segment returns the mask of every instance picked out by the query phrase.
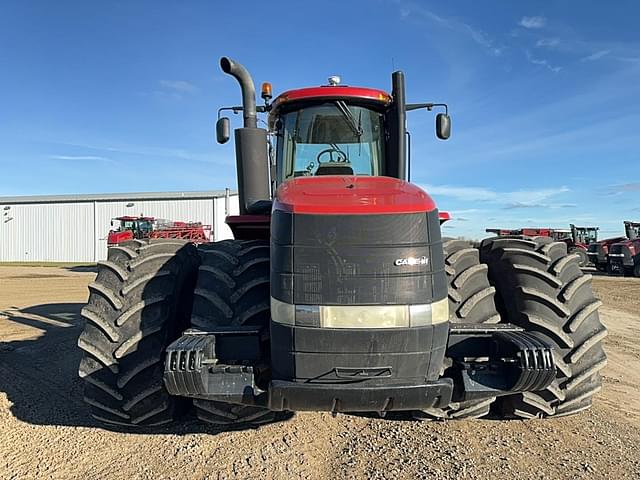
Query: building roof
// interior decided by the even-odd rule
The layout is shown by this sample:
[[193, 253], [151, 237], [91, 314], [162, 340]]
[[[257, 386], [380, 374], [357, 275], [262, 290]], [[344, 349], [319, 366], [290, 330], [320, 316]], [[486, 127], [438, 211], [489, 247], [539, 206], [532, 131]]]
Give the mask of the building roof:
[[[73, 203], [84, 202], [107, 201], [154, 200], [206, 199], [223, 197], [227, 195], [227, 190], [217, 190], [213, 191], [198, 191], [176, 192], [151, 192], [117, 193], [81, 194], [57, 195], [13, 196], [0, 196], [0, 205], [21, 204], [48, 203]], [[230, 195], [235, 195], [238, 193], [233, 190], [228, 190]]]

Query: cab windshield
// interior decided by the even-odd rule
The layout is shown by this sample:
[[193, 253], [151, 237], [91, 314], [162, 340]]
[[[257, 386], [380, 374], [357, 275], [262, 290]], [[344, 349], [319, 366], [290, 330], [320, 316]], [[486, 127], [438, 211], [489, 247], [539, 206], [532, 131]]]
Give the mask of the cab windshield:
[[363, 107], [349, 105], [342, 101], [334, 101], [299, 109], [283, 114], [277, 124], [278, 147], [277, 151], [279, 168], [278, 177], [280, 181], [302, 176], [329, 175], [355, 175], [378, 176], [383, 171], [384, 153], [384, 131], [383, 114]]
[[121, 223], [120, 230], [123, 231], [127, 230], [136, 231], [140, 231], [146, 233], [150, 232], [152, 229], [152, 222], [145, 220], [122, 220]]
[[131, 220], [125, 220], [121, 221], [121, 230], [135, 230], [135, 222]]
[[576, 240], [579, 242], [587, 244], [597, 241], [597, 234], [596, 230], [586, 229], [577, 229]]

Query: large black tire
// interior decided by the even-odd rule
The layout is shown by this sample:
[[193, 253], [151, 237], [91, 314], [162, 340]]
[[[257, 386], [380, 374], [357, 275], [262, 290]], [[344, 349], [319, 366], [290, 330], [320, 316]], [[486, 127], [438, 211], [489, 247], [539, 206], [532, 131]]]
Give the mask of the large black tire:
[[589, 258], [585, 250], [582, 249], [577, 247], [573, 247], [575, 248], [570, 249], [568, 253], [577, 255], [579, 259], [578, 263], [580, 267], [586, 267], [590, 262]]
[[170, 423], [179, 412], [181, 399], [169, 395], [163, 384], [164, 351], [188, 326], [199, 258], [193, 245], [177, 240], [132, 240], [109, 249], [107, 261], [98, 263], [98, 273], [95, 282], [89, 285], [90, 294], [88, 304], [81, 310], [86, 323], [77, 343], [84, 353], [79, 366], [79, 376], [85, 381], [84, 400], [90, 406], [93, 417], [105, 423], [128, 426], [152, 426]]
[[527, 237], [504, 239], [498, 237], [484, 240], [481, 247], [481, 260], [488, 265], [490, 282], [497, 288], [496, 303], [503, 320], [521, 326], [526, 330], [543, 334], [554, 347], [553, 353], [557, 369], [557, 377], [551, 385], [543, 391], [522, 393], [499, 398], [495, 404], [497, 413], [507, 417], [528, 418], [558, 416], [573, 414], [590, 407], [593, 395], [601, 389], [601, 380], [599, 371], [607, 364], [602, 342], [608, 332], [599, 319], [598, 309], [602, 303], [593, 296], [590, 276], [582, 273], [576, 255], [567, 255], [566, 244], [552, 241], [548, 238], [531, 238]]
[[[500, 316], [497, 311], [494, 300], [495, 288], [490, 285], [487, 275], [487, 266], [480, 263], [478, 249], [474, 248], [471, 243], [462, 240], [444, 239], [443, 245], [445, 256], [445, 269], [448, 281], [449, 321], [453, 323], [485, 323], [494, 324], [500, 322]], [[488, 414], [495, 397], [491, 397], [478, 401], [456, 402], [442, 409], [434, 408], [418, 412], [415, 416], [419, 418], [451, 419], [480, 418]]]
[[[254, 325], [263, 327], [263, 351], [269, 352], [268, 338], [270, 317], [269, 258], [269, 241], [258, 241], [226, 240], [219, 242], [200, 245], [198, 249], [201, 259], [193, 306], [191, 322], [192, 328], [203, 331], [214, 329], [221, 326], [239, 325]], [[194, 403], [198, 418], [206, 422], [225, 428], [237, 428], [254, 427], [277, 420], [276, 412], [266, 409], [252, 406], [197, 399]], [[270, 372], [268, 358], [264, 358], [258, 369], [258, 382], [265, 388]]]

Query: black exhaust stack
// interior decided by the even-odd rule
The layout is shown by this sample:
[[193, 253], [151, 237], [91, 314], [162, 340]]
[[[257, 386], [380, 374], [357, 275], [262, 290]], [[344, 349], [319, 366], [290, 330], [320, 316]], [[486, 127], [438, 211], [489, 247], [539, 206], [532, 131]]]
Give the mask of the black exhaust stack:
[[257, 127], [257, 121], [255, 91], [253, 80], [245, 67], [227, 57], [223, 57], [219, 60], [222, 71], [236, 78], [242, 90], [244, 127], [235, 129], [235, 138], [237, 171], [240, 211], [241, 215], [250, 214], [269, 213], [270, 199], [269, 163], [267, 147], [267, 131]]
[[392, 90], [393, 104], [392, 115], [390, 124], [391, 134], [391, 151], [396, 154], [397, 158], [396, 166], [397, 170], [395, 172], [390, 168], [390, 176], [405, 180], [407, 179], [406, 170], [407, 172], [406, 145], [406, 112], [405, 83], [403, 71], [397, 71], [392, 73]]

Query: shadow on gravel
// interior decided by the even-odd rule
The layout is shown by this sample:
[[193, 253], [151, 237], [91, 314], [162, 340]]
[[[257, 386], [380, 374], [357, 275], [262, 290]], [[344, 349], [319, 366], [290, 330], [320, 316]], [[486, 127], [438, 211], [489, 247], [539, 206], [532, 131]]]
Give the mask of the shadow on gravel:
[[357, 416], [356, 417], [375, 419], [382, 419], [389, 422], [410, 423], [422, 422], [429, 423], [465, 422], [498, 421], [502, 422], [509, 421], [524, 421], [520, 418], [507, 418], [498, 412], [491, 411], [489, 414], [479, 419], [466, 419], [462, 420], [442, 419], [428, 417], [422, 418], [416, 418], [411, 412], [405, 411], [391, 411], [382, 417], [377, 413], [366, 412], [358, 413], [348, 413], [343, 415]]
[[85, 323], [79, 314], [85, 303], [55, 303], [36, 305], [20, 309], [12, 308], [0, 312], [0, 316], [6, 317], [9, 321], [39, 329], [42, 332], [34, 332], [35, 338], [0, 343], [0, 392], [5, 392], [11, 404], [10, 411], [18, 420], [35, 425], [90, 427], [125, 433], [144, 434], [171, 434], [206, 433], [214, 435], [223, 431], [202, 423], [188, 415], [180, 421], [166, 427], [133, 429], [107, 426], [94, 420], [83, 400], [83, 384], [77, 373], [81, 352], [77, 347], [77, 340]]
[[83, 273], [97, 273], [98, 269], [97, 265], [79, 265], [81, 266], [64, 267], [64, 270], [66, 270], [70, 272]]

